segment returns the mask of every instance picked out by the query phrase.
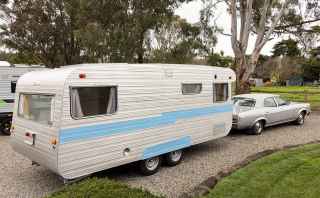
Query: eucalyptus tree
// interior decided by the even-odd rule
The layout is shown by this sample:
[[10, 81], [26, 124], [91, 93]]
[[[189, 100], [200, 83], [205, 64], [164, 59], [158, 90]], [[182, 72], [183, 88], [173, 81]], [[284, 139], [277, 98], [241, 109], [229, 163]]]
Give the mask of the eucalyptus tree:
[[[275, 37], [284, 34], [291, 34], [298, 33], [316, 22], [320, 21], [320, 9], [318, 0], [238, 0], [217, 0], [214, 2], [222, 2], [227, 5], [230, 16], [231, 26], [229, 35], [231, 38], [231, 43], [235, 58], [237, 78], [237, 92], [241, 93], [249, 91], [249, 79], [254, 72], [261, 52], [266, 43]], [[253, 41], [253, 48], [251, 52], [248, 52], [248, 47], [249, 41]], [[301, 17], [301, 12], [308, 13], [305, 17]]]

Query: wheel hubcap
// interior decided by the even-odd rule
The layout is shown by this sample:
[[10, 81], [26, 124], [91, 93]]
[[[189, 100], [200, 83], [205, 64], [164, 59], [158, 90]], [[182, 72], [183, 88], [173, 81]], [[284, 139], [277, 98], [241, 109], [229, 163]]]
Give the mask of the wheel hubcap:
[[303, 124], [304, 123], [304, 119], [303, 115], [300, 115], [299, 118], [299, 124]]
[[260, 122], [256, 123], [255, 128], [256, 126], [256, 130], [259, 134], [262, 130], [262, 128], [260, 123], [258, 123]]
[[146, 160], [146, 166], [148, 170], [152, 171], [156, 169], [158, 167], [159, 163], [159, 158], [157, 157], [155, 158], [153, 158]]
[[176, 151], [174, 151], [170, 153], [170, 157], [172, 161], [176, 162], [179, 161], [182, 155], [182, 151], [180, 150]]

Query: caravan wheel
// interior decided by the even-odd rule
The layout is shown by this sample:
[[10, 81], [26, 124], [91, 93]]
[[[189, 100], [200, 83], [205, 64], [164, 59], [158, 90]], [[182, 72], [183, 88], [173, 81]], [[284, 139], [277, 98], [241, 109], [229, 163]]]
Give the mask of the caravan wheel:
[[142, 174], [147, 176], [155, 174], [159, 169], [161, 165], [161, 157], [159, 156], [157, 156], [155, 157], [140, 161], [139, 167]]
[[177, 165], [182, 161], [183, 155], [183, 151], [181, 150], [176, 150], [178, 151], [174, 151], [169, 153], [165, 155], [165, 161], [168, 166], [173, 166]]
[[2, 133], [6, 135], [10, 135], [11, 133], [10, 129], [11, 130], [12, 119], [11, 118], [7, 118], [5, 119], [1, 122], [1, 124], [0, 129]]

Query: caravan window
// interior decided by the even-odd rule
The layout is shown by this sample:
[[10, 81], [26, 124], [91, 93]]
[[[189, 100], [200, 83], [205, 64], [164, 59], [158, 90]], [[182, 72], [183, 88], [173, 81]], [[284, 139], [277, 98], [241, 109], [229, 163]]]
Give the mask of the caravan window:
[[107, 115], [115, 113], [117, 110], [117, 87], [113, 86], [112, 87], [108, 86], [109, 87], [75, 87], [71, 88], [71, 114], [73, 118], [78, 119], [85, 117], [88, 117], [100, 115]]
[[213, 93], [214, 97], [213, 98], [214, 102], [224, 102], [228, 100], [229, 96], [229, 88], [228, 83], [215, 83], [213, 86]]
[[51, 125], [53, 120], [53, 113], [52, 109], [53, 105], [53, 100], [54, 96], [52, 95], [30, 94], [20, 94], [19, 101], [18, 112], [18, 116], [22, 118], [46, 125]]
[[17, 81], [11, 81], [11, 93], [16, 93], [16, 87]]
[[200, 84], [182, 84], [182, 93], [183, 95], [187, 95], [200, 94], [202, 90], [202, 84], [198, 83]]

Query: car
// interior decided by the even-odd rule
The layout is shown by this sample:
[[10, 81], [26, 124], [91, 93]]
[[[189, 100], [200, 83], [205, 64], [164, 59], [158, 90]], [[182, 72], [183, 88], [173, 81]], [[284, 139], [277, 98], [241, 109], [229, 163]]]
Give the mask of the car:
[[248, 129], [250, 134], [258, 135], [262, 133], [265, 127], [267, 127], [284, 123], [293, 122], [299, 125], [303, 125], [305, 121], [306, 116], [310, 114], [310, 104], [306, 103], [302, 103], [290, 102], [285, 100], [278, 95], [270, 94], [244, 94], [240, 95], [237, 95], [232, 98], [234, 104], [233, 119], [233, 123], [232, 128], [239, 130]]

